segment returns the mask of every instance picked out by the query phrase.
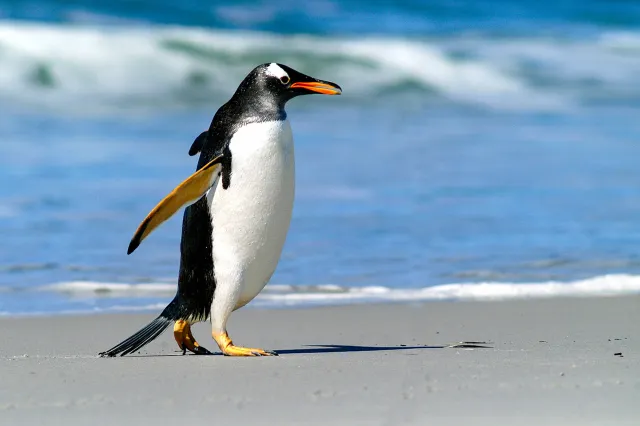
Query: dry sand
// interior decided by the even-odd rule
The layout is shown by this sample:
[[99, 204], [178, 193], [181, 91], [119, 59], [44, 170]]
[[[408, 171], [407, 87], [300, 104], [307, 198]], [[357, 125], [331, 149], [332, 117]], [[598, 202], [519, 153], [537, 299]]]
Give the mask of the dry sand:
[[[184, 424], [345, 425], [454, 425], [467, 424], [568, 425], [640, 425], [640, 296], [622, 298], [561, 299], [499, 302], [440, 302], [411, 305], [368, 305], [322, 308], [271, 310], [246, 309], [233, 314], [229, 330], [236, 343], [278, 350], [280, 357], [236, 358], [217, 356], [180, 356], [169, 331], [135, 356], [103, 359], [94, 354], [113, 345], [152, 319], [153, 314], [74, 316], [0, 319], [0, 425], [180, 425]], [[202, 345], [217, 351], [205, 323], [193, 330]], [[446, 346], [463, 341], [488, 342], [489, 348], [454, 348]]]

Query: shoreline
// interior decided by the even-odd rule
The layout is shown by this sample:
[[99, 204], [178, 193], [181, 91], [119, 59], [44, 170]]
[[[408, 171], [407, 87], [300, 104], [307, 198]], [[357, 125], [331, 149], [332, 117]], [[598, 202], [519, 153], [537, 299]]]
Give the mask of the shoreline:
[[[242, 307], [243, 311], [249, 310], [266, 311], [279, 311], [284, 310], [305, 311], [311, 309], [323, 309], [376, 306], [410, 306], [422, 305], [466, 303], [493, 304], [547, 301], [612, 299], [634, 297], [640, 299], [640, 293], [631, 292], [619, 294], [595, 294], [573, 295], [535, 296], [488, 299], [462, 299], [450, 298], [410, 301], [406, 300], [382, 299], [329, 302], [331, 301], [300, 304], [261, 304], [252, 302]], [[170, 300], [152, 306], [124, 308], [110, 308], [90, 310], [69, 310], [54, 312], [34, 312], [12, 313], [0, 312], [0, 319], [14, 319], [76, 317], [111, 316], [142, 316], [151, 315], [154, 319], [162, 310]]]
[[[347, 287], [336, 285], [286, 285], [270, 284], [249, 305], [249, 309], [302, 309], [312, 307], [324, 307], [387, 303], [428, 303], [436, 301], [478, 301], [482, 302], [553, 299], [564, 298], [640, 296], [640, 276], [625, 274], [607, 274], [570, 281], [512, 282], [464, 282], [413, 288], [371, 286]], [[0, 303], [0, 317], [54, 316], [63, 314], [130, 313], [143, 313], [163, 309], [175, 294], [176, 283], [165, 282], [136, 284], [83, 281], [73, 281], [41, 286], [21, 291], [4, 291], [10, 300]], [[14, 297], [19, 297], [21, 303], [27, 306], [46, 307], [48, 301], [53, 301], [57, 311], [37, 311], [26, 312], [18, 309]]]
[[[307, 424], [425, 424], [430, 421], [453, 425], [468, 421], [487, 426], [502, 418], [528, 425], [636, 424], [640, 411], [636, 402], [640, 397], [640, 296], [623, 297], [534, 299], [503, 302], [471, 302], [355, 305], [306, 309], [243, 309], [231, 315], [229, 333], [237, 344], [276, 350], [281, 356], [252, 359], [215, 356], [181, 356], [169, 330], [134, 356], [100, 359], [96, 354], [122, 340], [153, 319], [157, 313], [15, 318], [0, 317], [0, 374], [4, 380], [0, 392], [0, 412], [7, 424], [40, 424], [45, 416], [51, 424], [79, 425], [94, 424], [167, 424], [183, 421], [242, 421], [284, 425]], [[204, 346], [219, 354], [206, 323], [194, 325], [194, 336]], [[458, 342], [477, 342], [469, 347], [450, 347]]]

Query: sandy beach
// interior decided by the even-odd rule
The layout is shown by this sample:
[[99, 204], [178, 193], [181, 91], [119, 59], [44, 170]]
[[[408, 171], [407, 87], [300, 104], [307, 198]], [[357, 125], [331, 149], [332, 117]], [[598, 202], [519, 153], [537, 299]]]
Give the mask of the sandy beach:
[[[640, 419], [640, 296], [620, 298], [600, 298], [532, 300], [501, 302], [441, 302], [409, 305], [403, 304], [371, 305], [273, 310], [243, 309], [232, 316], [230, 331], [236, 343], [278, 350], [280, 357], [246, 358], [180, 355], [169, 331], [135, 356], [104, 359], [95, 356], [151, 320], [154, 314], [136, 314], [10, 318], [0, 319], [1, 352], [0, 425], [57, 425], [224, 424], [232, 422], [274, 425], [325, 424], [358, 425], [434, 424], [455, 425], [466, 423], [489, 425], [517, 420], [519, 425], [633, 425]], [[204, 347], [217, 351], [205, 323], [194, 327], [194, 334]], [[472, 348], [449, 347], [460, 342], [475, 342]]]

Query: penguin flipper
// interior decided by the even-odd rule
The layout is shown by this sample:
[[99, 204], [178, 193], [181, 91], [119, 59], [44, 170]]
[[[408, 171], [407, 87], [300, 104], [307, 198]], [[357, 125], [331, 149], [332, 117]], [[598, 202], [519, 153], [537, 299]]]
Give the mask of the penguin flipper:
[[220, 155], [209, 162], [185, 180], [163, 199], [158, 203], [142, 222], [137, 229], [129, 245], [127, 254], [131, 254], [149, 234], [183, 207], [189, 206], [199, 200], [214, 184], [218, 176], [221, 166], [223, 156]]
[[208, 130], [203, 132], [194, 140], [194, 141], [188, 152], [189, 156], [193, 156], [200, 152], [201, 152], [203, 146], [205, 141], [206, 141], [208, 134]]

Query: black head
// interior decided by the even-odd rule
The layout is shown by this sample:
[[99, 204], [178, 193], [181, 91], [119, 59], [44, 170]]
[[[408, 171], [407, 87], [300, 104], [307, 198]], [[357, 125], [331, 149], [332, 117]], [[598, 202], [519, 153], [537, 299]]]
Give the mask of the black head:
[[341, 94], [341, 88], [335, 83], [319, 80], [299, 72], [285, 65], [274, 63], [267, 63], [258, 66], [249, 73], [242, 82], [233, 97], [247, 97], [282, 108], [288, 100], [300, 95], [315, 94], [337, 95]]

